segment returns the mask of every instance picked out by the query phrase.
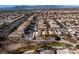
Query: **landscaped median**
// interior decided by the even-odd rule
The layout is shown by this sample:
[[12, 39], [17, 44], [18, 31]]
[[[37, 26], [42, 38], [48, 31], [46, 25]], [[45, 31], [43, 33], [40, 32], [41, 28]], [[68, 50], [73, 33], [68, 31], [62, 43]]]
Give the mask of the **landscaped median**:
[[37, 53], [35, 52], [40, 49], [40, 50], [44, 50], [48, 49], [49, 50], [53, 48], [69, 48], [73, 46], [70, 44], [57, 42], [50, 42], [48, 43], [43, 43], [35, 45], [30, 44], [26, 44], [26, 46], [21, 47], [15, 50], [15, 53], [23, 53], [31, 50], [35, 50], [34, 51], [33, 53]]

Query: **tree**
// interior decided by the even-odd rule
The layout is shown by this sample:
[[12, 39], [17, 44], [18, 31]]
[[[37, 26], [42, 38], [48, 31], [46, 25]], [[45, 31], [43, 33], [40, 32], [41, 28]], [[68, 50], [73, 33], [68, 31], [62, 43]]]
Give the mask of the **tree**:
[[60, 41], [61, 39], [58, 35], [54, 35], [52, 36], [56, 39], [54, 40]]
[[79, 49], [79, 45], [76, 45], [76, 48]]

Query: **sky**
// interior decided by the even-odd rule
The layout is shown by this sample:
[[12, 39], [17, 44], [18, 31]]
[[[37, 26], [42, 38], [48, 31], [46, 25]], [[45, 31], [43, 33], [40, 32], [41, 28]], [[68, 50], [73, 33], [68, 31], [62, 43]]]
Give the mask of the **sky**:
[[[79, 0], [0, 0], [0, 8], [6, 7], [13, 7], [10, 5], [79, 5]], [[3, 5], [4, 5], [4, 6], [3, 7]], [[7, 6], [7, 5], [8, 5], [9, 6]]]
[[3, 4], [8, 5], [58, 5], [56, 4], [61, 5], [79, 5], [79, 0], [0, 0], [0, 5], [5, 5]]

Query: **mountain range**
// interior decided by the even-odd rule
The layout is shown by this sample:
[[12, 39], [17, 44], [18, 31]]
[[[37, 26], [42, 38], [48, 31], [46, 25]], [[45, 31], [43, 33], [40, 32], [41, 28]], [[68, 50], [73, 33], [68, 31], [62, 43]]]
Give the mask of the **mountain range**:
[[11, 4], [9, 8], [7, 4], [6, 7], [4, 7], [0, 8], [0, 10], [18, 10], [31, 9], [49, 9], [53, 8], [51, 9], [56, 8], [79, 8], [79, 5], [13, 5], [15, 6], [12, 5], [11, 7]]

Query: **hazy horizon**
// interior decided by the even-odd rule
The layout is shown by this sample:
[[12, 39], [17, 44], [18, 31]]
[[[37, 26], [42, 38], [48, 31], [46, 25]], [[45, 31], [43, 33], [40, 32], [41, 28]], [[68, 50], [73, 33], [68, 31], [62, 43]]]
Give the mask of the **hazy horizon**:
[[57, 6], [64, 7], [62, 6], [67, 7], [79, 7], [79, 5], [0, 5], [0, 8], [6, 8], [11, 7], [22, 6]]

